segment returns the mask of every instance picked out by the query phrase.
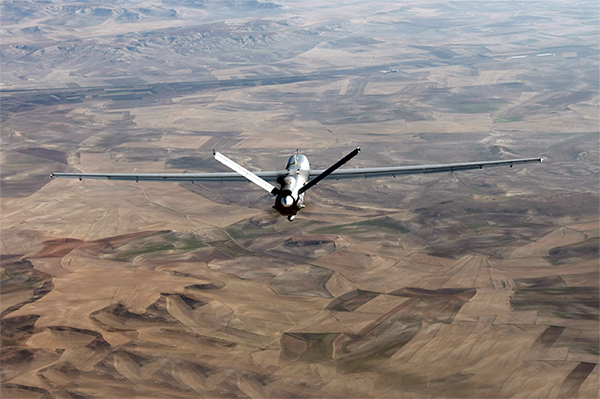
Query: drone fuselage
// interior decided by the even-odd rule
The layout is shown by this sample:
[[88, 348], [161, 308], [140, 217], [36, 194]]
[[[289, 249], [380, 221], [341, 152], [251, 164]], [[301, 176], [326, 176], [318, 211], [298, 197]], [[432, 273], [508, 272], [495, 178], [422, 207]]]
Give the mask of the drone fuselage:
[[307, 157], [301, 154], [290, 156], [286, 167], [287, 175], [277, 178], [280, 188], [273, 208], [277, 210], [280, 214], [288, 217], [291, 221], [298, 211], [304, 207], [304, 193], [299, 194], [300, 188], [305, 185], [309, 178], [310, 170], [310, 165]]

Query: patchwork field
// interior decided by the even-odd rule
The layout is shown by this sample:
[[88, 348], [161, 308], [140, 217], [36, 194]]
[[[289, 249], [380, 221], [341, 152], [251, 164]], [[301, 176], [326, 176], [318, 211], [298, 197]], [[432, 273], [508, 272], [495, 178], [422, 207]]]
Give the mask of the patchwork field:
[[[370, 2], [130, 1], [101, 6], [84, 3], [2, 2], [1, 134], [1, 263], [2, 398], [261, 397], [353, 398], [500, 397], [592, 398], [600, 396], [599, 325], [598, 11], [594, 1], [529, 3], [485, 2], [374, 1]], [[316, 169], [324, 169], [358, 145], [364, 149], [347, 167], [423, 164], [542, 156], [545, 163], [463, 172], [376, 179], [324, 181], [307, 193], [307, 206], [292, 224], [271, 209], [274, 198], [248, 183], [164, 183], [50, 179], [52, 172], [218, 172], [226, 169], [212, 158], [213, 147], [251, 170], [279, 170], [298, 148]]]

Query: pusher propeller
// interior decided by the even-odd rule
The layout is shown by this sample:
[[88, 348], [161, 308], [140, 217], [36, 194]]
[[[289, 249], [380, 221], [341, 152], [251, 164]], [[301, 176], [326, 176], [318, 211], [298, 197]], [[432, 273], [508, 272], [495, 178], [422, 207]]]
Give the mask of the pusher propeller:
[[213, 149], [213, 154], [215, 159], [257, 185], [274, 195], [277, 195], [279, 191], [276, 187], [266, 181], [252, 172], [249, 171], [240, 165], [218, 152]]
[[340, 160], [320, 174], [308, 182], [298, 190], [298, 193], [301, 194], [305, 192], [311, 188], [334, 171], [343, 165], [358, 154], [362, 148], [358, 147]]

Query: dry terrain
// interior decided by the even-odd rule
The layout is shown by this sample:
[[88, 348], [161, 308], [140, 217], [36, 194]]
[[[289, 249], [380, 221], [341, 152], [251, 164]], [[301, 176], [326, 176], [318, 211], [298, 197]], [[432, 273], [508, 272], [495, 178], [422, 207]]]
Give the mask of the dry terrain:
[[[112, 3], [7, 1], [1, 2], [1, 256], [2, 398], [397, 398], [462, 397], [483, 398], [596, 398], [600, 395], [599, 342], [599, 108], [598, 7], [595, 1], [495, 2], [467, 1], [228, 1], [120, 0]], [[212, 157], [213, 147], [252, 170], [278, 170], [298, 147], [318, 170], [330, 165], [357, 145], [364, 149], [347, 167], [421, 164], [543, 156], [545, 163], [455, 173], [360, 180], [324, 181], [307, 193], [307, 206], [292, 224], [271, 209], [273, 198], [251, 184], [127, 182], [49, 179], [51, 172], [225, 172]]]

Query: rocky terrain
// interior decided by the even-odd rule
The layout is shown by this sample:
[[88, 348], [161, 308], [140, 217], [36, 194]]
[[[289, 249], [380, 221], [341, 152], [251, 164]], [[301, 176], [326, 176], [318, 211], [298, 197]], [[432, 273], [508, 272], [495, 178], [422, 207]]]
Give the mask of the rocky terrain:
[[[595, 2], [410, 2], [124, 1], [111, 2], [5, 1], [1, 5], [1, 258], [2, 398], [291, 397], [340, 398], [509, 397], [587, 398], [599, 396], [598, 161], [598, 10]], [[364, 149], [347, 167], [423, 164], [542, 156], [544, 163], [443, 174], [323, 182], [307, 193], [307, 206], [292, 224], [271, 209], [273, 198], [250, 184], [125, 182], [49, 179], [52, 172], [225, 172], [212, 158], [213, 147], [252, 170], [279, 170], [298, 148], [317, 170], [326, 168], [357, 145]]]

